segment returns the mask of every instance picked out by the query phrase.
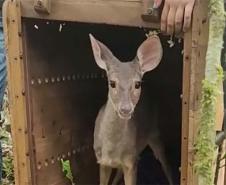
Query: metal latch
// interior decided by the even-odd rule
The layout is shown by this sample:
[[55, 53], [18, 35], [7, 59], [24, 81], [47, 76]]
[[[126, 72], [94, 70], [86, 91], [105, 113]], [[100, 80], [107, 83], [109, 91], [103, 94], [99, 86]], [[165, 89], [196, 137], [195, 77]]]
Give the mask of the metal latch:
[[153, 8], [154, 2], [154, 0], [142, 0], [143, 8], [143, 12], [141, 16], [142, 20], [146, 22], [151, 22], [156, 23], [160, 22], [161, 18], [161, 14], [163, 6], [163, 2], [159, 8]]
[[50, 14], [51, 4], [51, 0], [34, 0], [34, 8], [37, 13], [39, 13]]

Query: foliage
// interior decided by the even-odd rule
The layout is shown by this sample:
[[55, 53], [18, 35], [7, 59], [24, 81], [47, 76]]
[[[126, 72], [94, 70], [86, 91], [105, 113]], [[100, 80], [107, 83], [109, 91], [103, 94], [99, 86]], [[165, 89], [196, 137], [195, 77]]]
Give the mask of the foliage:
[[2, 118], [1, 122], [2, 124], [0, 128], [0, 138], [2, 143], [3, 157], [3, 167], [2, 165], [3, 171], [3, 176], [2, 183], [5, 185], [13, 185], [14, 183], [14, 177], [13, 164], [13, 160], [12, 141], [10, 131], [9, 110], [8, 99], [8, 93], [7, 89], [6, 92], [4, 96], [3, 109], [3, 110], [1, 113], [1, 118]]
[[223, 36], [225, 24], [224, 0], [209, 0], [209, 12], [210, 16], [209, 27], [209, 40], [207, 53], [206, 57], [206, 61], [205, 80], [203, 81], [201, 106], [200, 113], [199, 130], [195, 145], [195, 162], [194, 166], [197, 174], [198, 174], [198, 181], [199, 185], [213, 185], [214, 181], [214, 174], [213, 167], [216, 161], [216, 148], [215, 141], [216, 135], [215, 131], [216, 115], [216, 108], [217, 98], [220, 94], [220, 87], [222, 83], [223, 77], [223, 72], [222, 68], [220, 64], [221, 51], [223, 43]]
[[65, 162], [62, 158], [61, 160], [62, 170], [64, 174], [65, 172], [66, 177], [71, 181], [72, 185], [74, 185], [72, 171], [71, 172], [70, 161], [69, 160], [65, 160]]

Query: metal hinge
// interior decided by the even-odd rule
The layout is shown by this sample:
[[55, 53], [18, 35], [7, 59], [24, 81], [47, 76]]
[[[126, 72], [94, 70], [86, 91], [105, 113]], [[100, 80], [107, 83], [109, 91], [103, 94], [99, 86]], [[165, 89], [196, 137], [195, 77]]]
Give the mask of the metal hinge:
[[51, 0], [34, 0], [34, 8], [36, 12], [44, 14], [50, 14], [51, 4]]
[[161, 18], [162, 6], [163, 8], [162, 4], [159, 8], [153, 8], [154, 2], [154, 0], [142, 0], [143, 8], [143, 12], [141, 16], [143, 20], [143, 21], [147, 22], [151, 22], [155, 23], [160, 22]]

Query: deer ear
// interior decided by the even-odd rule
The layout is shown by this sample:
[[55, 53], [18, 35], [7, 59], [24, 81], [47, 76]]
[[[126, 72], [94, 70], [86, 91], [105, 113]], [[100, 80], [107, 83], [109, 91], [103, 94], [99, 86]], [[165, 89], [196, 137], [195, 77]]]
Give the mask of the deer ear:
[[107, 70], [108, 63], [111, 61], [114, 56], [110, 50], [102, 43], [96, 39], [94, 37], [92, 34], [89, 34], [90, 40], [91, 40], [91, 44], [94, 56], [96, 62], [99, 67], [105, 70]]
[[161, 60], [163, 51], [162, 50], [162, 46], [159, 37], [155, 35], [150, 37], [142, 43], [140, 47], [138, 48], [137, 55], [141, 69], [143, 74], [148, 71], [150, 71], [156, 68], [160, 62]]

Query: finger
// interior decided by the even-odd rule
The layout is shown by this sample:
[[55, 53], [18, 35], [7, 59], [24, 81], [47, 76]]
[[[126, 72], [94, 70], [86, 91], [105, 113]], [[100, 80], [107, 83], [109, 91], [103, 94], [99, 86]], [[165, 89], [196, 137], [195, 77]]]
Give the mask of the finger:
[[193, 4], [188, 4], [185, 8], [184, 18], [184, 22], [183, 29], [184, 32], [188, 30], [190, 26], [191, 22], [193, 8]]
[[161, 5], [162, 1], [163, 0], [154, 0], [154, 3], [153, 8], [157, 8]]
[[179, 33], [181, 31], [182, 27], [184, 12], [184, 8], [185, 7], [182, 6], [178, 7], [178, 8], [176, 12], [175, 19], [175, 33]]
[[167, 34], [168, 34], [172, 35], [174, 31], [174, 25], [175, 21], [176, 9], [175, 7], [171, 7], [168, 14], [167, 23]]
[[161, 30], [162, 32], [166, 32], [167, 28], [166, 26], [167, 24], [167, 18], [169, 11], [169, 5], [165, 3], [164, 6], [161, 17]]

